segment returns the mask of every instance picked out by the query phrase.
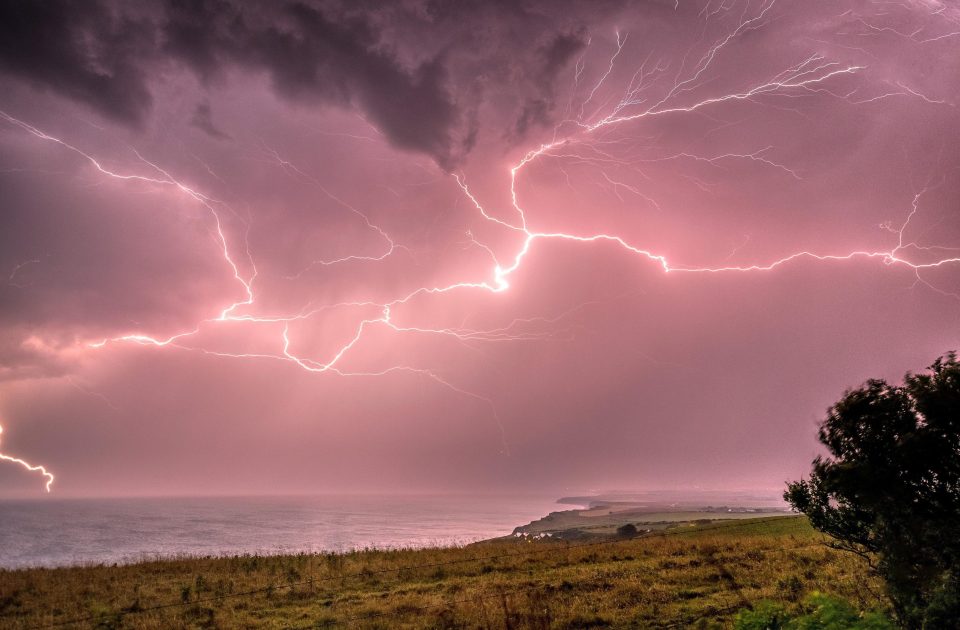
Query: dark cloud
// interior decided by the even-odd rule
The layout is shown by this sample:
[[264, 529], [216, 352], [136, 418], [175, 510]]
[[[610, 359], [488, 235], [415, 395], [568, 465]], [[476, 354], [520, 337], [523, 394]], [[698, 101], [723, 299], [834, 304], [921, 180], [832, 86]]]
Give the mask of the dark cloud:
[[559, 34], [539, 50], [542, 59], [541, 76], [541, 85], [547, 85], [551, 84], [559, 71], [566, 66], [573, 56], [584, 49], [588, 40], [585, 28], [580, 28], [576, 32]]
[[191, 125], [203, 131], [212, 137], [219, 139], [225, 139], [231, 137], [219, 128], [214, 122], [210, 103], [204, 102], [198, 104], [195, 109], [191, 121]]
[[[233, 68], [267, 75], [277, 95], [291, 102], [356, 108], [398, 148], [428, 154], [444, 169], [453, 169], [470, 150], [476, 137], [477, 109], [483, 98], [481, 84], [524, 66], [516, 117], [510, 136], [523, 137], [531, 127], [549, 125], [554, 108], [554, 81], [587, 40], [586, 30], [575, 19], [544, 20], [541, 8], [527, 6], [432, 3], [419, 12], [402, 6], [333, 8], [302, 2], [269, 3], [201, 2], [194, 0], [169, 0], [166, 5], [150, 7], [64, 0], [40, 3], [7, 1], [0, 3], [0, 70], [86, 105], [110, 120], [140, 128], [149, 120], [154, 78], [184, 65], [207, 87], [226, 81]], [[216, 138], [227, 135], [213, 123], [208, 105], [200, 105], [189, 122]], [[480, 46], [462, 45], [476, 34], [461, 30], [464, 21], [484, 25], [490, 36], [476, 40]], [[404, 23], [402, 42], [391, 38], [394, 23]], [[445, 42], [424, 47], [421, 40]], [[470, 63], [481, 72], [463, 72]], [[403, 53], [419, 49], [413, 56]]]
[[97, 2], [73, 2], [69, 0], [53, 0], [49, 2], [22, 2], [7, 0], [0, 3], [0, 68], [33, 84], [86, 104], [105, 117], [135, 126], [142, 125], [152, 103], [145, 72], [140, 62], [152, 47], [154, 30], [149, 23], [126, 16], [119, 15]]
[[[458, 126], [464, 118], [446, 86], [447, 75], [440, 57], [407, 66], [381, 42], [379, 31], [369, 15], [329, 14], [315, 7], [296, 2], [279, 5], [240, 5], [172, 0], [159, 17], [132, 17], [104, 4], [57, 1], [40, 3], [6, 1], [0, 5], [0, 67], [32, 84], [86, 104], [105, 117], [136, 128], [145, 124], [152, 101], [149, 79], [169, 58], [184, 63], [206, 83], [221, 77], [233, 66], [267, 73], [280, 96], [292, 101], [357, 107], [399, 148], [429, 154], [444, 168], [450, 168], [467, 149], [470, 128], [458, 135]], [[219, 136], [206, 110], [198, 109], [191, 123], [213, 135]]]
[[536, 94], [525, 99], [513, 129], [515, 139], [523, 138], [532, 127], [545, 127], [550, 123], [555, 106], [554, 95], [557, 76], [568, 64], [575, 55], [586, 47], [588, 39], [586, 29], [581, 27], [578, 31], [559, 34], [537, 49], [536, 62], [530, 75], [530, 83], [536, 87]]
[[220, 1], [200, 2], [192, 0], [170, 0], [167, 6], [163, 34], [162, 52], [188, 61], [193, 69], [206, 81], [222, 76], [222, 50], [229, 40], [227, 33], [221, 33], [218, 29], [228, 30], [231, 23], [240, 19], [239, 10], [229, 3]]
[[410, 69], [381, 44], [378, 30], [368, 15], [329, 15], [319, 9], [300, 3], [290, 3], [274, 11], [245, 13], [226, 3], [210, 4], [178, 1], [172, 3], [163, 31], [165, 41], [164, 50], [190, 67], [205, 81], [222, 76], [227, 63], [266, 72], [278, 94], [292, 101], [357, 106], [397, 147], [429, 154], [444, 168], [451, 168], [464, 146], [456, 137], [456, 128], [461, 119], [460, 111], [446, 88], [446, 73], [441, 59], [432, 59]]
[[553, 101], [541, 98], [533, 98], [526, 101], [516, 122], [513, 129], [514, 135], [517, 139], [524, 137], [532, 126], [545, 126], [549, 121], [549, 115], [553, 108]]

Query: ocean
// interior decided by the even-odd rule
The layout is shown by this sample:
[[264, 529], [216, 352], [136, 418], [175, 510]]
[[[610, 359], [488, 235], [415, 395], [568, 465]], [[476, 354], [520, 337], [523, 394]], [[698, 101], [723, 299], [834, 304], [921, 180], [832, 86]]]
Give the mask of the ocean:
[[512, 533], [513, 528], [567, 507], [557, 505], [553, 498], [510, 496], [417, 496], [332, 496], [69, 499], [0, 500], [0, 568], [43, 567], [123, 563], [163, 557], [348, 551], [354, 549], [440, 546], [466, 543]]

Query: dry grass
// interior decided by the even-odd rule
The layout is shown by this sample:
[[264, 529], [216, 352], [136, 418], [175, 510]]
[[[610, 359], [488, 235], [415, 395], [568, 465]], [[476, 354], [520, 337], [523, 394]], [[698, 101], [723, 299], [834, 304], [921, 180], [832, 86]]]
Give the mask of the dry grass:
[[803, 518], [777, 518], [679, 528], [652, 536], [613, 542], [493, 541], [460, 548], [399, 551], [365, 551], [339, 555], [311, 555], [168, 560], [124, 566], [0, 571], [0, 628], [33, 628], [87, 616], [91, 619], [62, 627], [151, 628], [467, 628], [728, 627], [736, 610], [760, 599], [772, 599], [793, 606], [813, 589], [836, 594], [868, 609], [882, 606], [879, 583], [869, 577], [860, 559], [827, 548]]

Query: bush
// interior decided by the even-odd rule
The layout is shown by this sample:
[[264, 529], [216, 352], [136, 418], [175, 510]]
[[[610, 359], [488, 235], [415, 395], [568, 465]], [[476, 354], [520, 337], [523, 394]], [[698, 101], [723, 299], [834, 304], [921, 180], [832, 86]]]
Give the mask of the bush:
[[743, 610], [737, 615], [734, 626], [736, 630], [782, 630], [789, 619], [788, 615], [781, 605], [769, 601], [761, 601], [751, 610]]
[[628, 523], [617, 528], [616, 532], [618, 536], [627, 537], [631, 537], [637, 535], [638, 529], [632, 523]]
[[819, 593], [813, 593], [807, 598], [799, 616], [792, 616], [779, 604], [767, 601], [758, 603], [753, 610], [744, 610], [737, 615], [734, 626], [735, 630], [894, 630], [894, 624], [881, 613], [871, 612], [861, 613], [844, 600]]

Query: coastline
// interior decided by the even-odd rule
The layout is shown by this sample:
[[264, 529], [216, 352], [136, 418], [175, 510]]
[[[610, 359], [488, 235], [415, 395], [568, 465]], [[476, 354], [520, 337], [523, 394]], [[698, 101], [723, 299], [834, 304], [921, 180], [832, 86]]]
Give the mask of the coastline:
[[725, 521], [785, 516], [791, 513], [786, 508], [765, 502], [756, 502], [751, 506], [703, 505], [695, 501], [677, 501], [625, 500], [624, 496], [612, 500], [599, 496], [589, 497], [565, 497], [558, 500], [558, 504], [577, 505], [582, 507], [565, 510], [553, 511], [541, 518], [515, 528], [511, 537], [553, 538], [563, 540], [579, 540], [595, 537], [610, 536], [632, 531], [646, 533], [686, 526], [707, 524]]
[[[455, 547], [384, 551], [170, 560], [127, 565], [0, 571], [0, 626], [18, 628], [73, 624], [82, 627], [164, 628], [173, 627], [357, 627], [370, 628], [397, 627], [418, 629], [470, 625], [470, 620], [486, 619], [491, 626], [542, 627], [545, 611], [558, 627], [650, 627], [655, 624], [685, 627], [702, 620], [727, 626], [748, 601], [780, 597], [786, 587], [798, 595], [818, 588], [820, 578], [829, 579], [836, 595], [849, 599], [866, 596], [879, 585], [863, 581], [867, 570], [860, 558], [828, 549], [802, 515], [683, 526], [632, 537], [607, 536], [579, 543], [511, 537]], [[718, 579], [724, 567], [735, 567], [736, 576], [750, 575], [750, 582], [741, 586], [734, 578]]]
[[24, 518], [13, 509], [0, 513], [0, 569], [110, 566], [195, 559], [284, 556], [302, 554], [348, 554], [363, 550], [403, 550], [460, 548], [483, 542], [543, 538], [578, 540], [615, 535], [619, 527], [632, 526], [640, 533], [718, 521], [784, 514], [778, 507], [715, 507], [696, 501], [663, 501], [663, 496], [630, 497], [622, 494], [551, 499], [537, 498], [502, 500], [467, 498], [453, 502], [431, 498], [378, 499], [333, 503], [327, 498], [112, 499], [106, 501], [16, 502], [36, 510], [35, 518]]

